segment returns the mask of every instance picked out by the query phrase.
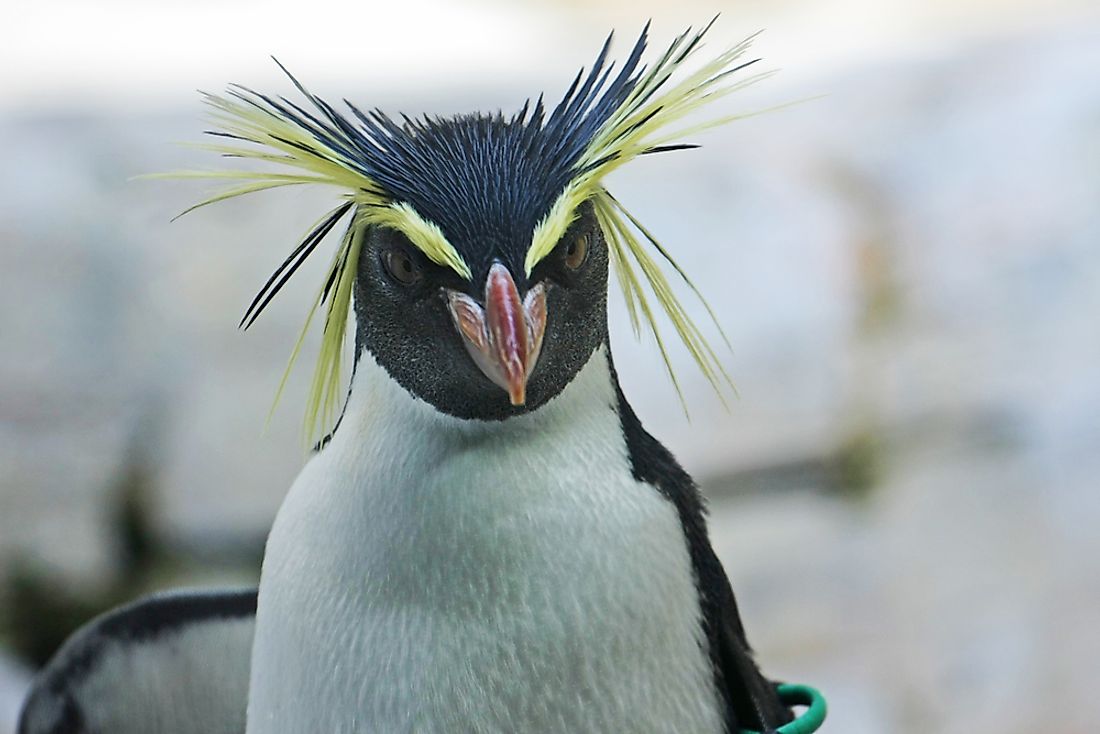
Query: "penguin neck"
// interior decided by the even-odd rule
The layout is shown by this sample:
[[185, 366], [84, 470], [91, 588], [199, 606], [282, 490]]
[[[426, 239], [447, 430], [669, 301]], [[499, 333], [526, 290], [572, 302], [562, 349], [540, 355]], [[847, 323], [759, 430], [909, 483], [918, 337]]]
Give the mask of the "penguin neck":
[[411, 477], [417, 476], [417, 467], [409, 463], [416, 457], [430, 470], [432, 458], [441, 460], [452, 454], [485, 454], [486, 461], [506, 453], [512, 461], [522, 461], [525, 455], [538, 464], [545, 462], [547, 453], [558, 453], [561, 442], [572, 443], [577, 435], [596, 434], [602, 441], [623, 442], [618, 410], [619, 392], [615, 373], [611, 365], [606, 345], [600, 345], [561, 393], [536, 410], [500, 420], [471, 420], [448, 415], [412, 394], [393, 379], [368, 351], [363, 351], [358, 361], [346, 407], [337, 431], [323, 453], [343, 454], [353, 461], [361, 460], [364, 449], [387, 454], [373, 457], [407, 467]]

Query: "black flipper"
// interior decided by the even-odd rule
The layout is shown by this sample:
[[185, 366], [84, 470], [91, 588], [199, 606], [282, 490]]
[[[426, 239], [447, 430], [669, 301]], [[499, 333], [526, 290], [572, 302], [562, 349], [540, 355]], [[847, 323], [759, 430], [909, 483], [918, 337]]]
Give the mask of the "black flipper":
[[618, 395], [618, 408], [634, 476], [638, 480], [652, 485], [675, 505], [683, 527], [700, 594], [701, 610], [717, 687], [726, 707], [726, 729], [733, 734], [744, 728], [767, 732], [791, 720], [792, 714], [779, 700], [774, 684], [763, 676], [753, 659], [729, 580], [711, 545], [707, 531], [704, 501], [694, 482], [665, 447], [645, 431], [619, 387], [617, 376], [612, 366], [612, 375]]
[[243, 734], [256, 603], [256, 589], [239, 590], [192, 590], [153, 595], [102, 615], [78, 630], [58, 651], [37, 677], [22, 711], [17, 732], [25, 734]]

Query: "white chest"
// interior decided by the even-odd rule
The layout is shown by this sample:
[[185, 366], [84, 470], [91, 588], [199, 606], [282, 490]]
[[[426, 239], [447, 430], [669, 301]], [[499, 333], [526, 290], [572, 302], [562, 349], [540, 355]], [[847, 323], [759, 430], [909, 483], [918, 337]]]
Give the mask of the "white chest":
[[537, 412], [501, 423], [470, 423], [447, 418], [407, 394], [366, 357], [359, 366], [355, 396], [332, 443], [304, 469], [279, 514], [268, 543], [261, 582], [248, 717], [248, 734], [309, 731], [342, 732], [497, 732], [722, 731], [710, 668], [702, 642], [698, 603], [685, 544], [675, 509], [652, 488], [631, 479], [605, 358], [599, 352], [563, 394]]

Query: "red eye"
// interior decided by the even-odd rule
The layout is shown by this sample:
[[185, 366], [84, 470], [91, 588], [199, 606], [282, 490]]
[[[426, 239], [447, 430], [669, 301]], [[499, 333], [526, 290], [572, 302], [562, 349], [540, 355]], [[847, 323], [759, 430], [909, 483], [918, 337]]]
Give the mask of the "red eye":
[[417, 264], [407, 253], [400, 249], [391, 248], [382, 252], [382, 261], [389, 276], [402, 285], [410, 286], [418, 282], [422, 276], [421, 270]]
[[564, 259], [565, 265], [572, 270], [576, 270], [580, 268], [586, 260], [588, 252], [588, 234], [580, 234], [569, 241], [565, 250]]

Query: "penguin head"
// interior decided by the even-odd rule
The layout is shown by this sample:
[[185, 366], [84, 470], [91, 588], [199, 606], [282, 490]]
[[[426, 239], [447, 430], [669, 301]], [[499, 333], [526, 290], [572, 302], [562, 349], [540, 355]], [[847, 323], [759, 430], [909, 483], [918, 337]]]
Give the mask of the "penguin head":
[[226, 94], [204, 96], [213, 113], [215, 143], [204, 146], [236, 160], [250, 160], [274, 170], [248, 169], [174, 174], [235, 182], [190, 209], [246, 194], [289, 185], [327, 185], [339, 191], [339, 204], [319, 220], [259, 291], [241, 322], [246, 329], [331, 231], [350, 218], [305, 328], [317, 312], [323, 313], [323, 336], [306, 415], [307, 432], [317, 436], [331, 426], [343, 400], [341, 364], [351, 312], [355, 315], [356, 358], [367, 351], [403, 387], [447, 414], [476, 419], [500, 419], [537, 409], [562, 391], [606, 337], [606, 298], [609, 268], [615, 270], [635, 332], [648, 328], [675, 380], [650, 299], [654, 299], [714, 388], [728, 379], [717, 356], [678, 299], [669, 277], [694, 287], [663, 245], [606, 189], [605, 177], [640, 156], [697, 147], [680, 141], [684, 137], [738, 118], [734, 115], [685, 123], [696, 110], [764, 76], [737, 77], [751, 38], [679, 73], [700, 50], [709, 26], [677, 36], [651, 64], [642, 64], [649, 28], [644, 29], [621, 64], [609, 63], [610, 35], [589, 71], [580, 70], [558, 104], [545, 107], [541, 96], [508, 117], [504, 113], [394, 119], [377, 110], [365, 112], [346, 100], [344, 112], [312, 93], [287, 72], [305, 103], [232, 85]]
[[523, 239], [514, 236], [454, 238], [456, 248], [468, 261], [479, 263], [468, 280], [427, 258], [400, 230], [373, 226], [364, 237], [355, 284], [356, 350], [366, 350], [402, 387], [445, 413], [467, 419], [498, 420], [536, 409], [561, 392], [607, 337], [608, 254], [605, 240], [591, 204], [585, 203], [549, 255], [527, 274], [523, 267]]

